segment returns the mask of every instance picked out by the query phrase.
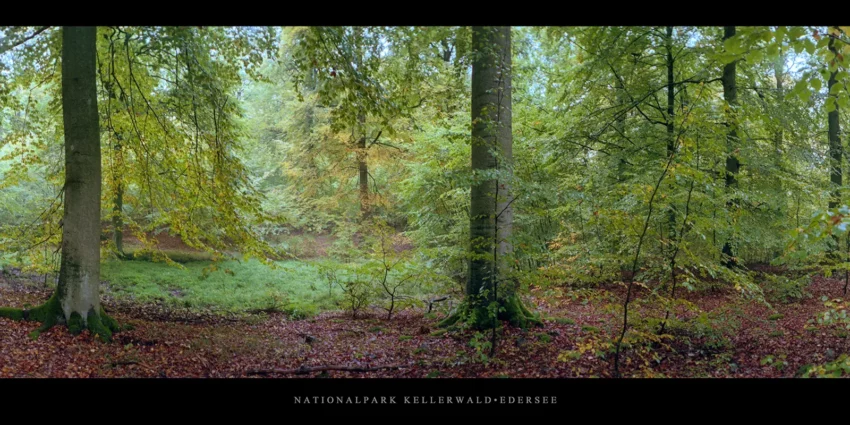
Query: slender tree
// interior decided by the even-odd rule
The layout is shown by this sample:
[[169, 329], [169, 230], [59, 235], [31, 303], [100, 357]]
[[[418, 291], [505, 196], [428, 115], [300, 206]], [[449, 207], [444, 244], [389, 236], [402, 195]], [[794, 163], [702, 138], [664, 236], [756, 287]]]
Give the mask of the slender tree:
[[[727, 137], [727, 154], [725, 172], [725, 185], [727, 190], [735, 190], [737, 186], [737, 177], [740, 165], [737, 155], [738, 144], [736, 112], [737, 102], [736, 62], [732, 61], [724, 66], [722, 77], [724, 99], [726, 103], [727, 113], [726, 125], [728, 126]], [[724, 244], [722, 251], [724, 264], [728, 267], [736, 266], [737, 262], [731, 241], [727, 239]], [[735, 36], [736, 30], [734, 26], [725, 26], [723, 40], [727, 40]], [[731, 199], [727, 204], [727, 209], [732, 213], [738, 203]]]
[[[828, 113], [828, 151], [830, 171], [830, 181], [832, 186], [832, 190], [828, 205], [828, 208], [833, 209], [838, 207], [841, 201], [840, 189], [843, 177], [842, 166], [843, 149], [840, 138], [839, 108], [837, 95], [834, 93], [833, 88], [837, 83], [838, 65], [830, 73], [827, 85], [829, 94], [833, 101], [833, 107]], [[836, 55], [835, 38], [831, 35], [827, 46], [829, 51]], [[833, 243], [830, 247], [830, 251], [837, 255], [838, 245], [838, 239], [837, 235], [833, 235]]]

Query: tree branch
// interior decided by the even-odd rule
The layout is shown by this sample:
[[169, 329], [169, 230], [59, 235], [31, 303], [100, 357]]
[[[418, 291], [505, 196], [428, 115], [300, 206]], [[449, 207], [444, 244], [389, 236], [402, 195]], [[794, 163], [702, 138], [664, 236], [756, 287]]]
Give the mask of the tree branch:
[[12, 37], [9, 36], [0, 39], [0, 54], [4, 53], [32, 39], [49, 28], [49, 26], [45, 26], [39, 28], [34, 32], [30, 35], [17, 40], [8, 40]]

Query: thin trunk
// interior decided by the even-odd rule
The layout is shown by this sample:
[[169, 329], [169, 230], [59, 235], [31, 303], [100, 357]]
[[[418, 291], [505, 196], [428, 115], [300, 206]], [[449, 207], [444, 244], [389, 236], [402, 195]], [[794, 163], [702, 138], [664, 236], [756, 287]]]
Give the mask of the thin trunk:
[[784, 66], [785, 64], [785, 56], [780, 50], [780, 55], [774, 65], [774, 70], [776, 81], [777, 96], [778, 102], [777, 102], [779, 118], [779, 126], [774, 136], [775, 140], [774, 141], [776, 153], [777, 165], [782, 166], [779, 161], [782, 157], [782, 151], [784, 143], [784, 136], [785, 120], [783, 107], [784, 101], [784, 88], [783, 81], [785, 74]]
[[[624, 83], [621, 78], [615, 77], [615, 94], [617, 103], [619, 107], [625, 109], [629, 102], [625, 90]], [[622, 113], [616, 118], [615, 127], [618, 137], [625, 137], [627, 113]], [[622, 182], [624, 178], [625, 168], [626, 163], [624, 158], [620, 157], [617, 161], [616, 170], [616, 177], [618, 182]]]
[[[675, 152], [675, 78], [674, 74], [675, 66], [675, 60], [673, 56], [673, 27], [669, 25], [666, 29], [666, 41], [665, 39], [666, 55], [667, 85], [667, 115], [666, 119], [667, 141], [667, 148], [666, 153], [668, 158], [673, 156]], [[675, 205], [671, 199], [671, 203], [668, 212], [668, 224], [667, 229], [669, 233], [668, 240], [675, 240], [676, 218], [676, 212]]]
[[[784, 130], [786, 125], [784, 108], [783, 108], [785, 92], [784, 90], [785, 62], [785, 56], [780, 47], [780, 52], [779, 57], [774, 64], [774, 72], [776, 81], [777, 99], [778, 128], [776, 129], [774, 137], [774, 159], [776, 170], [784, 173], [783, 159], [784, 139]], [[782, 179], [777, 179], [778, 191], [778, 202], [777, 215], [782, 226], [786, 223], [789, 206], [789, 200], [785, 193], [786, 191]], [[774, 251], [774, 257], [778, 257], [782, 254], [779, 248]]]
[[450, 45], [448, 39], [443, 39], [439, 42], [441, 42], [441, 48], [442, 46], [441, 54], [442, 60], [447, 63], [447, 64], [451, 62], [451, 58], [453, 49]]
[[674, 121], [675, 115], [675, 86], [674, 71], [675, 63], [672, 50], [673, 34], [673, 27], [669, 25], [666, 29], [666, 59], [667, 81], [667, 117], [666, 121], [667, 137], [667, 155], [669, 156], [674, 152], [675, 146], [674, 147], [675, 137], [674, 133], [675, 129]]
[[[724, 98], [727, 105], [727, 152], [725, 185], [728, 191], [734, 191], [737, 187], [737, 177], [740, 165], [737, 155], [738, 144], [736, 111], [737, 103], [736, 68], [736, 60], [724, 66], [722, 78]], [[724, 244], [722, 251], [724, 255], [724, 264], [731, 268], [738, 263], [733, 250], [730, 236]], [[724, 30], [723, 40], [730, 39], [736, 34], [735, 26], [726, 26]], [[727, 205], [730, 215], [734, 213], [738, 203], [734, 200], [730, 200]]]
[[[840, 189], [842, 185], [842, 162], [843, 150], [839, 135], [840, 134], [839, 111], [837, 100], [837, 96], [831, 95], [834, 99], [835, 108], [828, 113], [828, 132], [829, 146], [830, 168], [830, 179], [832, 187], [832, 192], [828, 206], [830, 209], [837, 208], [841, 201]], [[836, 66], [836, 70], [830, 73], [828, 84], [829, 93], [832, 93], [832, 88], [837, 82], [837, 74], [838, 70]], [[834, 38], [830, 37], [828, 48], [833, 54], [837, 53], [834, 43]], [[834, 242], [829, 251], [836, 252], [838, 248], [838, 240], [837, 235], [833, 235]]]
[[368, 183], [368, 166], [366, 160], [367, 153], [366, 148], [365, 121], [365, 114], [358, 114], [358, 123], [362, 134], [358, 140], [357, 147], [358, 150], [357, 157], [359, 173], [359, 194], [361, 218], [366, 219], [370, 212], [370, 207]]
[[123, 162], [122, 146], [119, 140], [115, 145], [114, 150], [116, 167], [120, 170], [114, 178], [115, 190], [115, 195], [113, 199], [113, 212], [112, 216], [113, 234], [113, 242], [118, 256], [124, 258], [123, 243], [123, 196], [124, 188], [123, 177], [121, 174]]

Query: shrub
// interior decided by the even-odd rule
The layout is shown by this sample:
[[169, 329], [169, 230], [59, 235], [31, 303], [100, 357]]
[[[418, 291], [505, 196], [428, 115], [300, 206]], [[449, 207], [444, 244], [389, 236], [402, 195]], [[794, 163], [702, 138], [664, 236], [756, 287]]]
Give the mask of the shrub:
[[772, 302], [793, 303], [812, 296], [807, 290], [811, 282], [811, 277], [807, 275], [791, 278], [782, 275], [764, 274], [762, 276], [764, 291], [767, 299]]

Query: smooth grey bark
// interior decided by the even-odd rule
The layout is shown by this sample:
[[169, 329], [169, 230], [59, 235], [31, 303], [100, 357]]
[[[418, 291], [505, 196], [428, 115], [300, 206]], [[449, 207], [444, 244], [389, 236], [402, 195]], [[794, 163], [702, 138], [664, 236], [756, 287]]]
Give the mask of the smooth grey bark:
[[[738, 187], [737, 178], [740, 166], [740, 163], [736, 155], [738, 144], [736, 111], [737, 105], [736, 60], [725, 65], [723, 69], [722, 79], [724, 98], [728, 107], [727, 120], [728, 131], [727, 132], [727, 154], [725, 172], [725, 185], [728, 190], [733, 190]], [[730, 267], [736, 265], [737, 261], [733, 250], [731, 241], [727, 240], [724, 244], [722, 251], [724, 258], [724, 264]], [[736, 30], [734, 26], [725, 26], [723, 41], [734, 37]], [[727, 208], [730, 213], [736, 208], [736, 202], [732, 200], [727, 203]]]
[[510, 27], [473, 27], [473, 48], [475, 52], [472, 71], [472, 130], [471, 163], [473, 172], [479, 174], [471, 190], [471, 249], [474, 257], [471, 261], [467, 295], [476, 295], [483, 290], [492, 290], [492, 281], [498, 278], [498, 264], [493, 261], [494, 233], [498, 234], [497, 256], [501, 257], [508, 252], [509, 246], [506, 240], [510, 235], [512, 214], [508, 207], [496, 221], [496, 216], [509, 203], [510, 192], [509, 183], [505, 178], [497, 179], [492, 174], [509, 170], [512, 154], [510, 58]]
[[[840, 136], [839, 109], [836, 95], [831, 95], [835, 100], [835, 108], [828, 113], [828, 137], [829, 145], [828, 152], [830, 168], [830, 179], [832, 190], [828, 205], [830, 209], [837, 208], [841, 201], [840, 189], [843, 177], [842, 166], [843, 148], [841, 143]], [[834, 85], [837, 84], [837, 73], [838, 71], [837, 66], [835, 71], [831, 72], [828, 81], [828, 92], [831, 93]], [[836, 253], [838, 246], [838, 239], [837, 235], [833, 235], [833, 243], [829, 250]], [[834, 45], [835, 39], [830, 37], [828, 48], [833, 54], [838, 54]]]
[[[507, 268], [506, 257], [512, 252], [511, 237], [513, 215], [511, 205], [513, 198], [511, 191], [512, 166], [511, 49], [510, 27], [472, 27], [473, 58], [472, 62], [471, 107], [472, 130], [471, 162], [474, 178], [471, 190], [470, 225], [470, 260], [465, 302], [460, 312], [441, 322], [444, 326], [453, 324], [465, 313], [469, 313], [468, 321], [474, 328], [488, 328], [497, 326], [497, 320], [508, 320], [514, 325], [524, 327], [529, 323], [542, 324], [522, 304], [516, 294], [516, 286], [504, 279]], [[487, 307], [494, 302], [499, 306], [498, 314]]]
[[101, 312], [99, 295], [100, 275], [100, 231], [101, 158], [96, 88], [96, 27], [64, 27], [62, 55], [62, 95], [65, 147], [65, 166], [64, 211], [62, 232], [61, 261], [57, 294], [65, 320], [69, 322], [74, 313], [80, 314], [84, 324], [92, 312], [97, 315]]
[[43, 331], [57, 324], [66, 324], [72, 335], [87, 329], [104, 341], [111, 341], [112, 333], [120, 329], [116, 321], [107, 315], [101, 307], [99, 294], [100, 278], [100, 233], [101, 160], [96, 89], [96, 27], [63, 27], [62, 32], [62, 102], [64, 126], [65, 164], [64, 209], [62, 224], [61, 258], [58, 285], [53, 295], [42, 305], [28, 309], [0, 308], [0, 317], [41, 322], [41, 327], [29, 334], [34, 337]]

